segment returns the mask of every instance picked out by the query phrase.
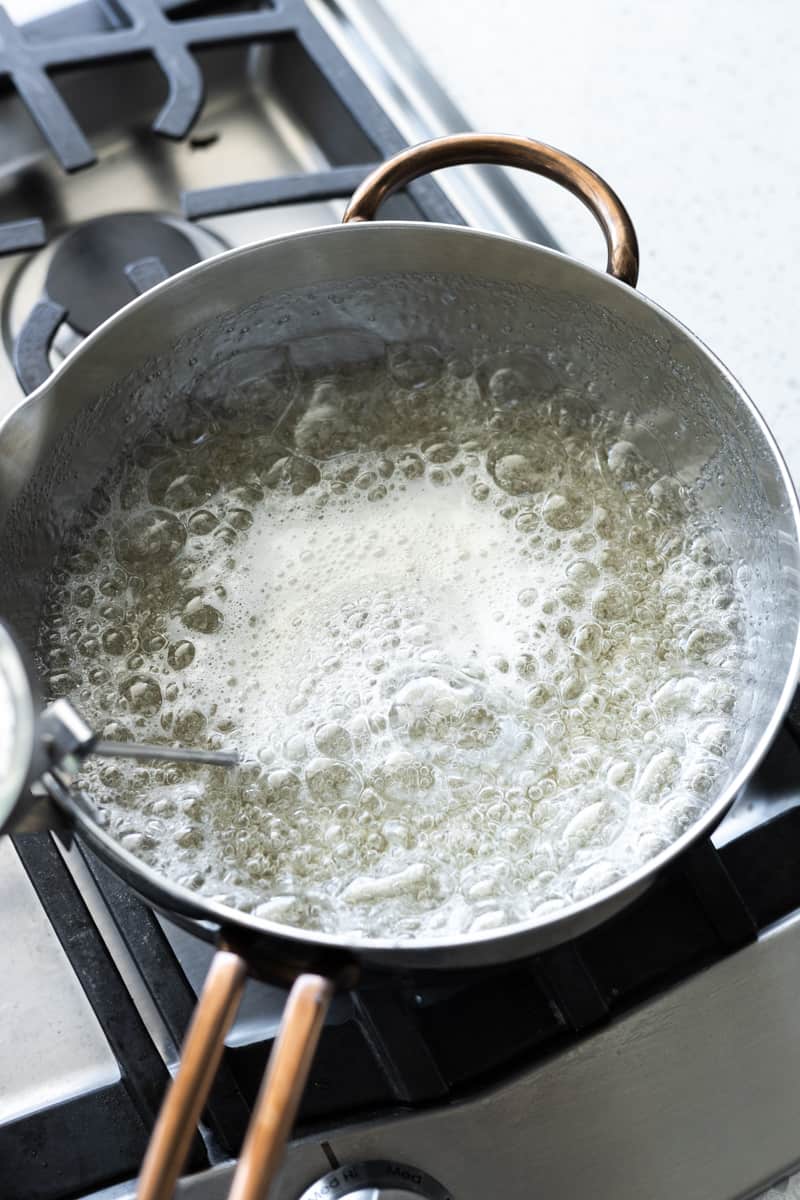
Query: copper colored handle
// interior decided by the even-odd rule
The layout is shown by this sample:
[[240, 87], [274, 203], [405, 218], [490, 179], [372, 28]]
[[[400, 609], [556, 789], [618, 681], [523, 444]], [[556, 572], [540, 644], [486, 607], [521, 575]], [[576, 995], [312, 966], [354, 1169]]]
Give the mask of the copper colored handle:
[[283, 1158], [286, 1143], [292, 1128], [333, 991], [333, 984], [326, 978], [310, 974], [300, 976], [293, 986], [283, 1017], [278, 1037], [274, 1045], [234, 1175], [228, 1200], [265, 1200]]
[[386, 198], [421, 175], [447, 167], [470, 163], [484, 163], [519, 167], [544, 176], [562, 185], [579, 198], [592, 213], [604, 233], [608, 252], [607, 273], [635, 288], [638, 276], [639, 256], [636, 234], [630, 218], [620, 199], [604, 180], [581, 161], [548, 145], [522, 137], [505, 135], [462, 133], [431, 140], [402, 151], [381, 165], [366, 178], [354, 193], [344, 215], [343, 222], [367, 221], [373, 218]]
[[170, 1200], [184, 1164], [223, 1052], [225, 1038], [234, 1020], [246, 979], [247, 967], [244, 959], [228, 950], [219, 950], [215, 955], [185, 1039], [179, 1069], [168, 1090], [150, 1140], [138, 1182], [137, 1200]]

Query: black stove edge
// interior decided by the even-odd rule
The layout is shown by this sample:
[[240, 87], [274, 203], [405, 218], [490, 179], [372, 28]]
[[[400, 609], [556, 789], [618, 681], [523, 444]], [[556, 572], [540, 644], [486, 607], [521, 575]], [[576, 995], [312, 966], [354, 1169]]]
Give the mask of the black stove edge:
[[[0, 1125], [0, 1194], [4, 1200], [51, 1200], [122, 1179], [137, 1171], [170, 1074], [155, 1046], [51, 834], [20, 834], [11, 839], [62, 947], [92, 1007], [120, 1068], [119, 1082]], [[190, 1158], [195, 1170], [209, 1164], [200, 1136], [195, 1137]]]
[[[196, 996], [157, 918], [119, 878], [87, 848], [80, 845], [80, 851], [103, 896], [125, 945], [134, 959], [172, 1039], [176, 1046], [181, 1045], [196, 1003]], [[227, 1064], [224, 1060], [214, 1079], [203, 1121], [213, 1132], [218, 1144], [224, 1152], [233, 1154], [240, 1144], [240, 1133], [246, 1126], [250, 1111]]]

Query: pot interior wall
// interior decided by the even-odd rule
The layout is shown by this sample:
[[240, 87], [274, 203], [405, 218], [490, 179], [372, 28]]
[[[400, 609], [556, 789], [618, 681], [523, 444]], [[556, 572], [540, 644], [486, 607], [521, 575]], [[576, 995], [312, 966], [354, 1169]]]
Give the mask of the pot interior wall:
[[60, 546], [113, 462], [143, 439], [154, 423], [181, 430], [202, 411], [262, 403], [279, 423], [297, 418], [309, 400], [305, 379], [328, 367], [381, 361], [400, 346], [430, 345], [486, 374], [507, 363], [523, 364], [539, 402], [553, 399], [586, 415], [600, 408], [625, 414], [627, 437], [654, 466], [688, 486], [713, 519], [717, 536], [737, 565], [747, 590], [752, 654], [737, 703], [742, 735], [727, 769], [731, 779], [751, 752], [782, 693], [798, 633], [798, 553], [793, 505], [767, 436], [729, 378], [679, 326], [626, 289], [566, 259], [504, 240], [435, 227], [376, 227], [330, 231], [244, 251], [175, 279], [107, 324], [42, 391], [10, 418], [0, 436], [0, 611], [32, 645], [36, 639], [44, 580]]

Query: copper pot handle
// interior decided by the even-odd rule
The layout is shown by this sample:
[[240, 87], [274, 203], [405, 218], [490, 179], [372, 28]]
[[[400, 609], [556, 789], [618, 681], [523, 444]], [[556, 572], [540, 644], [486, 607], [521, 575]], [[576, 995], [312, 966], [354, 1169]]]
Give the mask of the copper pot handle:
[[[247, 976], [247, 960], [225, 948], [216, 953], [186, 1035], [179, 1068], [168, 1089], [142, 1164], [136, 1195], [137, 1200], [171, 1200], [224, 1050], [225, 1038], [235, 1018]], [[292, 987], [276, 1041], [272, 1051], [232, 1183], [231, 1200], [263, 1200], [279, 1166], [296, 1114], [333, 990], [333, 982], [318, 975], [300, 975]]]
[[634, 288], [638, 279], [639, 257], [637, 238], [632, 222], [621, 200], [603, 179], [581, 161], [548, 145], [524, 137], [492, 134], [462, 133], [431, 140], [402, 151], [381, 165], [366, 178], [353, 194], [343, 218], [344, 223], [372, 220], [387, 197], [421, 175], [447, 167], [471, 163], [483, 163], [519, 167], [544, 176], [562, 185], [579, 198], [591, 212], [603, 231], [608, 251], [607, 272]]

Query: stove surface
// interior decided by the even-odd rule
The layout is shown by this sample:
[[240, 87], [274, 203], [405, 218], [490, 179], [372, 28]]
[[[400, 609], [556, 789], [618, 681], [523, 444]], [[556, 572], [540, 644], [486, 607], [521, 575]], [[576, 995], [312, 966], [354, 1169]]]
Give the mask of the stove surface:
[[[307, 1138], [293, 1142], [274, 1200], [299, 1200], [307, 1187], [330, 1170], [330, 1152], [343, 1164], [383, 1159], [413, 1164], [443, 1183], [458, 1200], [492, 1197], [523, 1200], [534, 1195], [622, 1200], [742, 1200], [757, 1196], [798, 1163], [797, 1113], [800, 1109], [800, 1040], [797, 1035], [797, 1002], [800, 979], [800, 920], [796, 917], [780, 925], [756, 943], [586, 1039], [575, 1048], [468, 1102], [335, 1131], [327, 1139]], [[223, 1200], [233, 1171], [227, 1163], [184, 1182], [178, 1194], [188, 1200]], [[134, 1200], [132, 1188], [102, 1193], [103, 1200]], [[766, 1196], [795, 1197], [798, 1181], [791, 1182]]]
[[[388, 996], [338, 997], [330, 1015], [308, 1096], [277, 1195], [292, 1200], [340, 1163], [389, 1158], [425, 1170], [461, 1200], [500, 1195], [522, 1200], [534, 1192], [628, 1198], [729, 1200], [753, 1195], [800, 1161], [799, 917], [800, 749], [784, 730], [755, 780], [697, 861], [624, 921], [561, 955], [490, 977], [433, 983]], [[148, 257], [173, 270], [220, 249], [339, 220], [348, 194], [374, 161], [406, 143], [464, 126], [462, 120], [383, 19], [372, 28], [368, 6], [335, 0], [285, 1], [266, 11], [295, 22], [292, 34], [209, 44], [193, 51], [206, 86], [205, 104], [186, 138], [166, 140], [150, 130], [164, 104], [164, 72], [152, 56], [60, 68], [57, 86], [97, 162], [67, 175], [16, 94], [0, 90], [0, 250], [4, 224], [43, 221], [43, 245], [0, 255], [0, 416], [18, 402], [115, 304], [149, 284]], [[6, 1035], [0, 1047], [0, 1193], [6, 1198], [133, 1197], [132, 1178], [212, 952], [207, 945], [153, 916], [81, 848], [36, 835], [0, 845], [0, 931], [5, 935], [7, 976], [0, 1000]], [[207, 1199], [225, 1195], [231, 1164], [284, 1002], [284, 991], [249, 982], [182, 1196]], [[387, 216], [461, 221], [553, 244], [504, 175], [467, 167], [438, 182], [422, 181], [387, 205]], [[120, 33], [137, 38], [152, 0], [129, 1], [118, 11], [88, 2], [28, 28], [31, 43]], [[221, 6], [166, 4], [166, 11], [199, 19]], [[258, 4], [227, 5], [240, 20], [256, 20]], [[112, 219], [132, 212], [143, 230], [136, 236]]]

